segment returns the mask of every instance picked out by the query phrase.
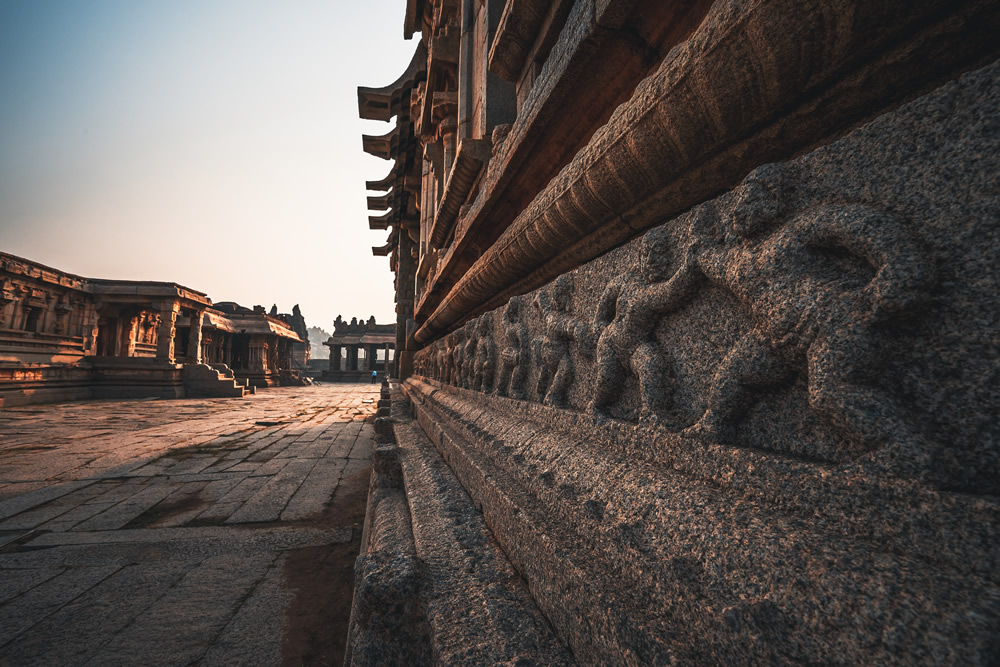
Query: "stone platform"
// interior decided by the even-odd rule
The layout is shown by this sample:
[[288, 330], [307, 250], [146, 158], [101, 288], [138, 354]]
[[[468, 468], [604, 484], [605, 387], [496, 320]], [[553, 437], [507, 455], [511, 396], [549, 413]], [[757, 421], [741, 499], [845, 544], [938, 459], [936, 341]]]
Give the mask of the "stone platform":
[[359, 548], [373, 442], [372, 422], [378, 388], [364, 384], [271, 389], [243, 399], [93, 401], [0, 410], [0, 664], [314, 664], [332, 664], [341, 660], [351, 598], [353, 565]]

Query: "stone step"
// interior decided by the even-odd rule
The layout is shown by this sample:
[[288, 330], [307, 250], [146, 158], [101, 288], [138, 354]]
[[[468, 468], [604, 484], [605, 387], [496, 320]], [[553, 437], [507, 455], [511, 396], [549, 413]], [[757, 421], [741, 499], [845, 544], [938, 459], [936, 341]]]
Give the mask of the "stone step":
[[[231, 375], [232, 371], [222, 364], [210, 366], [205, 364], [185, 364], [183, 370], [185, 392], [188, 397], [237, 397], [242, 398], [246, 392], [245, 386], [241, 384]], [[219, 365], [225, 370], [219, 370]], [[226, 371], [230, 372], [227, 376]]]

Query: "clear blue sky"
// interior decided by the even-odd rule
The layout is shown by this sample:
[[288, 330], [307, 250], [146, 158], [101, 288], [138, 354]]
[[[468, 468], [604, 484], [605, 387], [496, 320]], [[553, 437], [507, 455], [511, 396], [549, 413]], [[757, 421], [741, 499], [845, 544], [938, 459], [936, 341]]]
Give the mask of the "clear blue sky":
[[395, 321], [389, 260], [372, 256], [370, 247], [384, 244], [386, 233], [368, 231], [364, 181], [384, 177], [391, 164], [361, 152], [361, 133], [382, 134], [392, 126], [358, 119], [356, 87], [391, 84], [406, 67], [417, 43], [402, 40], [404, 0], [5, 0], [0, 3], [0, 250], [87, 277], [174, 281], [207, 293], [213, 300], [277, 306], [285, 313], [299, 302], [308, 323], [329, 329], [336, 314]]

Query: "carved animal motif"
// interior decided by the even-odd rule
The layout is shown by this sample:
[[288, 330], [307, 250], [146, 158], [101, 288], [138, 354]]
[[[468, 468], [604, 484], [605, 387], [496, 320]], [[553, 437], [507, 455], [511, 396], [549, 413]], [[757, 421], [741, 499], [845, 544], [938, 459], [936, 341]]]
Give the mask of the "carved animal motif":
[[498, 374], [498, 379], [495, 391], [500, 395], [508, 395], [514, 398], [523, 399], [525, 395], [524, 384], [527, 378], [528, 366], [528, 331], [526, 325], [520, 321], [520, 310], [522, 306], [523, 297], [517, 296], [511, 298], [504, 310], [503, 323], [506, 346], [501, 353]]
[[885, 212], [857, 204], [825, 205], [787, 215], [783, 214], [779, 167], [768, 165], [751, 174], [741, 189], [727, 223], [705, 206], [695, 217], [691, 228], [696, 239], [698, 267], [708, 279], [732, 292], [749, 310], [756, 326], [732, 348], [717, 370], [705, 415], [686, 432], [714, 439], [729, 438], [736, 423], [754, 401], [757, 389], [786, 381], [805, 362], [810, 406], [856, 445], [852, 456], [887, 447], [886, 457], [925, 469], [927, 452], [896, 402], [864, 379], [869, 369], [877, 367], [878, 328], [919, 306], [933, 280], [932, 270], [906, 228]]

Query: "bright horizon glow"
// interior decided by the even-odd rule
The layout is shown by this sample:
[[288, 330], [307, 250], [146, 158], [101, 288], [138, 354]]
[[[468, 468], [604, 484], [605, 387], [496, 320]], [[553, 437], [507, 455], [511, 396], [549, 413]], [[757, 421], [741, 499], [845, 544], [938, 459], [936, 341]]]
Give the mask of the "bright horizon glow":
[[289, 312], [298, 303], [308, 324], [330, 330], [337, 315], [394, 323], [393, 282], [386, 258], [372, 256], [370, 247], [384, 245], [387, 233], [368, 230], [365, 181], [383, 178], [392, 164], [361, 152], [361, 134], [385, 134], [393, 125], [358, 119], [357, 86], [386, 86], [404, 72], [417, 42], [402, 40], [404, 0], [270, 2], [265, 0], [93, 0], [69, 4], [60, 0], [7, 0], [0, 7], [0, 250], [70, 273], [92, 278], [175, 282], [207, 294], [214, 302], [231, 301]]

